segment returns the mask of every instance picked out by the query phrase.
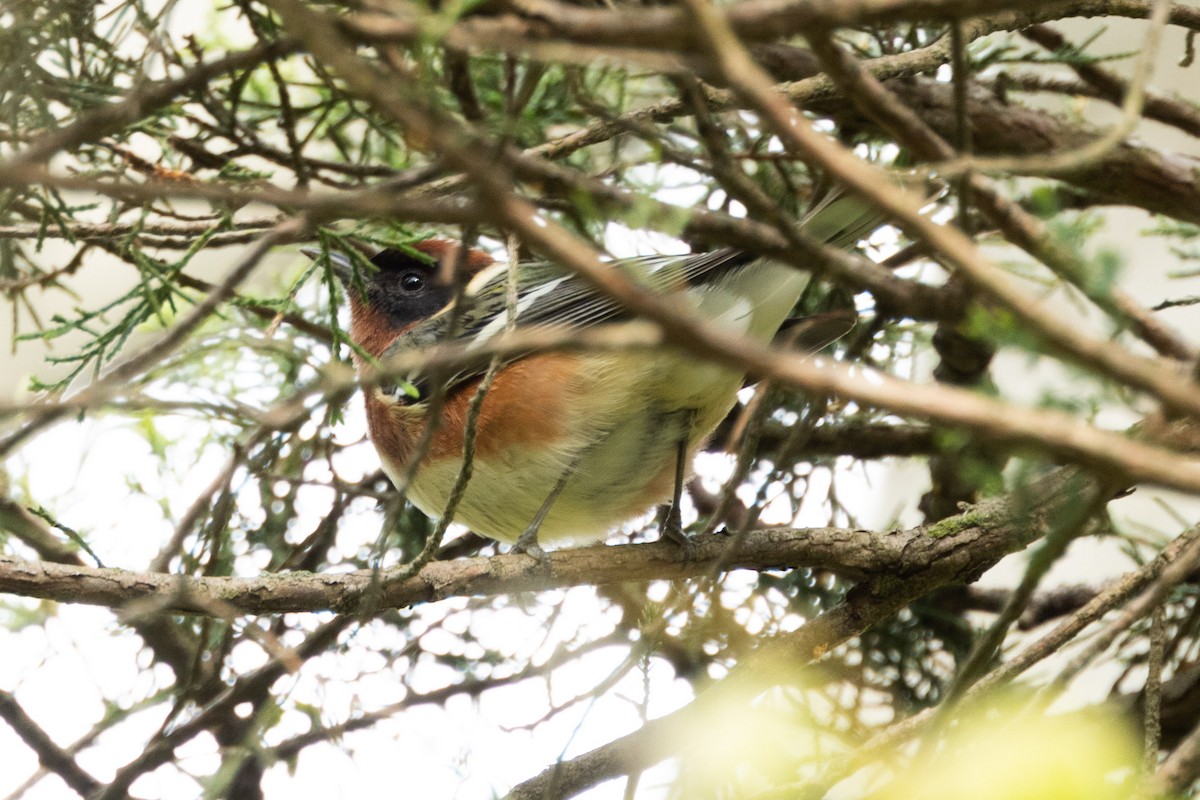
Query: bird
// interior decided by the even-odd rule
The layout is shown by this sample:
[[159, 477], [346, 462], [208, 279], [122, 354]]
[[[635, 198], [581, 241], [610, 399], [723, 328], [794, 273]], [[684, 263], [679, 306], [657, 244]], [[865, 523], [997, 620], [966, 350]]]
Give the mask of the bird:
[[[515, 545], [515, 551], [546, 559], [542, 544], [579, 545], [593, 542], [664, 501], [672, 502], [663, 530], [684, 545], [678, 502], [691, 458], [735, 404], [746, 375], [670, 346], [652, 349], [540, 352], [502, 362], [477, 412], [471, 475], [452, 520], [485, 537]], [[508, 267], [473, 247], [460, 258], [457, 241], [431, 238], [403, 248], [386, 247], [367, 257], [339, 247], [304, 248], [303, 253], [327, 265], [347, 295], [352, 356], [360, 376], [369, 376], [389, 358], [448, 339], [479, 345], [511, 327], [580, 329], [630, 319], [622, 305], [562, 266], [543, 261], [520, 261], [515, 271], [515, 319], [508, 320]], [[401, 487], [413, 459], [419, 462], [405, 488], [407, 498], [428, 517], [442, 517], [463, 464], [468, 408], [488, 368], [483, 364], [440, 375], [415, 373], [395, 382], [366, 381], [364, 390], [368, 431], [388, 478]], [[735, 248], [681, 256], [645, 256], [613, 260], [609, 266], [667, 301], [683, 303], [712, 325], [768, 343], [787, 324], [811, 274]], [[834, 193], [806, 215], [801, 224], [809, 234], [836, 246], [850, 247], [882, 222], [874, 210], [850, 195]], [[815, 325], [817, 337], [834, 340], [854, 324], [850, 311]], [[452, 264], [460, 264], [466, 274], [458, 312], [451, 312], [456, 292]], [[424, 450], [418, 446], [435, 412], [436, 424]]]

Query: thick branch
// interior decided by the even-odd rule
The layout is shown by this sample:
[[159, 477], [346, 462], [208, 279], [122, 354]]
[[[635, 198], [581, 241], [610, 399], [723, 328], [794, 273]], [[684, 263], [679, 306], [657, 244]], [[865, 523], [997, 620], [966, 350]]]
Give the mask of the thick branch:
[[[1094, 164], [1062, 177], [1070, 184], [1113, 202], [1132, 205], [1189, 222], [1200, 223], [1200, 159], [1159, 149], [1127, 139]], [[982, 86], [975, 86], [970, 90], [968, 112], [976, 149], [980, 155], [1023, 156], [1072, 151], [1094, 140], [1096, 131], [1070, 123], [1044, 111], [1005, 102]], [[928, 125], [944, 137], [952, 137], [955, 123], [952, 87], [948, 84], [922, 79], [889, 82], [888, 87]]]
[[[939, 524], [885, 533], [834, 528], [760, 530], [749, 534], [732, 558], [725, 553], [730, 540], [718, 534], [697, 539], [690, 559], [671, 543], [574, 548], [552, 553], [548, 573], [526, 555], [510, 555], [431, 563], [409, 580], [391, 583], [384, 574], [383, 606], [404, 607], [454, 596], [491, 596], [525, 591], [641, 580], [672, 580], [705, 575], [721, 557], [733, 568], [764, 570], [806, 567], [830, 570], [853, 579], [881, 576], [892, 578], [928, 573], [934, 563], [943, 582], [969, 577], [977, 568], [977, 551], [1001, 554], [1019, 549], [1041, 533], [1038, 525], [1031, 525], [1030, 497], [1020, 491], [1010, 497], [989, 502]], [[140, 599], [164, 610], [208, 614], [216, 602], [250, 614], [353, 609], [373, 580], [370, 571], [318, 575], [298, 573], [243, 578], [178, 576], [0, 558], [0, 591], [25, 596], [118, 608]], [[1073, 502], [1070, 497], [1048, 498], [1048, 504]]]
[[[849, 423], [836, 425], [820, 425], [805, 434], [803, 446], [798, 452], [804, 456], [845, 455], [860, 459], [878, 459], [890, 457], [926, 456], [938, 451], [937, 431], [929, 426], [906, 424], [894, 424]], [[780, 425], [768, 425], [759, 436], [759, 449], [763, 452], [771, 452], [789, 441], [794, 432], [791, 428]], [[707, 450], [717, 452], [725, 451], [728, 445], [727, 436], [732, 428], [737, 415], [732, 413], [714, 434]]]
[[[1149, 16], [1149, 3], [1144, 0], [1077, 0], [1073, 2], [1039, 2], [1032, 0], [821, 0], [745, 0], [720, 11], [725, 22], [741, 40], [748, 42], [777, 40], [807, 32], [908, 21], [947, 22], [958, 19], [1016, 11], [1024, 13], [1021, 26], [1073, 16], [1117, 16], [1140, 18]], [[596, 8], [548, 0], [512, 0], [508, 5], [518, 13], [492, 17], [470, 16], [442, 34], [451, 45], [465, 49], [472, 46], [521, 51], [543, 41], [564, 44], [576, 42], [592, 47], [644, 48], [652, 53], [665, 50], [689, 51], [700, 49], [702, 42], [686, 12], [671, 6]], [[396, 41], [418, 41], [431, 27], [416, 16], [399, 17], [391, 27], [374, 17], [347, 28], [358, 37], [366, 33]], [[1179, 3], [1171, 9], [1170, 24], [1200, 30], [1200, 10]]]

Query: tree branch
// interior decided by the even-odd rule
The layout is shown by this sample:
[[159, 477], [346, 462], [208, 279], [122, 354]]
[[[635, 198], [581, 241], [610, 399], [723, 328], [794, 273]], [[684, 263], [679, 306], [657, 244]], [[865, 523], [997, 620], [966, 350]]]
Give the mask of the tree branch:
[[34, 751], [43, 767], [58, 776], [72, 789], [82, 797], [89, 797], [100, 786], [99, 782], [78, 765], [71, 753], [58, 746], [34, 720], [30, 718], [11, 693], [0, 691], [0, 719], [4, 720], [30, 749]]
[[[853, 579], [875, 576], [908, 576], [928, 571], [934, 561], [946, 581], [967, 578], [975, 567], [975, 550], [1012, 552], [1039, 535], [1035, 527], [1012, 522], [1017, 510], [1030, 504], [1023, 491], [999, 501], [988, 501], [963, 514], [937, 524], [885, 533], [834, 528], [797, 529], [779, 528], [751, 532], [729, 561], [731, 568], [766, 570], [805, 567], [829, 570]], [[258, 614], [353, 609], [372, 581], [371, 570], [331, 574], [293, 573], [252, 577], [197, 577], [26, 561], [0, 556], [0, 592], [59, 601], [120, 608], [133, 601], [154, 604], [163, 611], [210, 614], [213, 603], [221, 603], [245, 613]], [[725, 552], [729, 539], [718, 534], [697, 539], [690, 559], [672, 543], [662, 543], [574, 548], [551, 553], [548, 574], [526, 555], [509, 555], [431, 563], [407, 581], [389, 582], [385, 571], [382, 607], [399, 608], [456, 596], [491, 596], [516, 592], [641, 580], [676, 580], [704, 575]]]
[[145, 85], [116, 103], [106, 104], [84, 114], [74, 122], [54, 132], [44, 132], [28, 147], [14, 154], [1, 166], [28, 165], [47, 161], [53, 155], [99, 139], [142, 121], [149, 115], [174, 101], [181, 95], [206, 86], [216, 77], [237, 70], [251, 68], [265, 61], [283, 56], [295, 51], [298, 46], [297, 40], [283, 38], [188, 69], [181, 77]]

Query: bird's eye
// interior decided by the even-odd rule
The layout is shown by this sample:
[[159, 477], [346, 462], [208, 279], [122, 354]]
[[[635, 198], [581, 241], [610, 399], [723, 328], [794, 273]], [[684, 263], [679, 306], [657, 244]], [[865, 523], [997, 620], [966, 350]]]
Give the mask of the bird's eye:
[[405, 272], [400, 279], [400, 285], [405, 291], [412, 292], [418, 291], [424, 287], [425, 283], [425, 279], [421, 274], [414, 272]]

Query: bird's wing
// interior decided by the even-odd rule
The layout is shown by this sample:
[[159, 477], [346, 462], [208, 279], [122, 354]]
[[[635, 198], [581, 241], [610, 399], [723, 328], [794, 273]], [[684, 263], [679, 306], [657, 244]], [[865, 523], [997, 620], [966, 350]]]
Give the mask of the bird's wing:
[[[515, 317], [517, 326], [563, 326], [583, 328], [624, 318], [628, 313], [621, 303], [595, 288], [586, 280], [555, 265], [539, 263], [530, 266], [536, 277], [532, 280], [525, 274], [520, 275]], [[723, 275], [746, 266], [754, 260], [754, 256], [740, 251], [728, 249], [708, 253], [678, 256], [646, 256], [610, 261], [611, 268], [622, 273], [634, 283], [653, 293], [663, 293], [718, 283]], [[502, 267], [494, 280], [481, 287], [477, 297], [477, 304], [497, 310], [498, 332], [503, 329], [507, 316], [504, 302], [507, 276]], [[488, 339], [493, 333], [488, 322], [473, 330], [464, 327], [464, 336], [481, 335]], [[524, 274], [529, 267], [523, 264], [520, 271]]]
[[[522, 262], [517, 275], [517, 293], [513, 326], [517, 328], [542, 327], [584, 328], [629, 318], [629, 313], [619, 301], [605, 294], [577, 275], [549, 262]], [[381, 362], [400, 353], [452, 340], [482, 345], [505, 330], [510, 323], [507, 309], [508, 275], [505, 265], [499, 265], [477, 277], [466, 290], [457, 324], [449, 308], [419, 322], [397, 337], [382, 355]], [[615, 260], [610, 265], [649, 291], [659, 293], [716, 283], [722, 275], [750, 264], [755, 257], [740, 251], [727, 249], [710, 253], [680, 256], [650, 256]], [[449, 389], [478, 377], [486, 370], [486, 364], [467, 364], [441, 382]], [[429, 379], [419, 373], [405, 376], [422, 397], [427, 393]]]
[[[622, 303], [603, 293], [576, 274], [549, 262], [523, 262], [518, 270], [514, 327], [553, 326], [584, 328], [629, 317]], [[476, 276], [468, 287], [456, 325], [449, 309], [420, 322], [401, 334], [385, 351], [381, 360], [410, 350], [432, 346], [450, 339], [482, 343], [503, 332], [509, 321], [506, 302], [508, 274], [506, 265], [495, 265]], [[722, 278], [755, 262], [756, 257], [741, 250], [723, 249], [708, 253], [670, 256], [643, 256], [612, 261], [611, 266], [653, 293], [718, 285]], [[839, 247], [850, 247], [883, 221], [878, 212], [847, 194], [833, 193], [811, 210], [801, 224], [814, 237]], [[487, 367], [482, 363], [468, 365], [442, 381], [448, 390], [482, 375]], [[426, 394], [428, 379], [417, 373], [407, 377], [422, 397]]]

